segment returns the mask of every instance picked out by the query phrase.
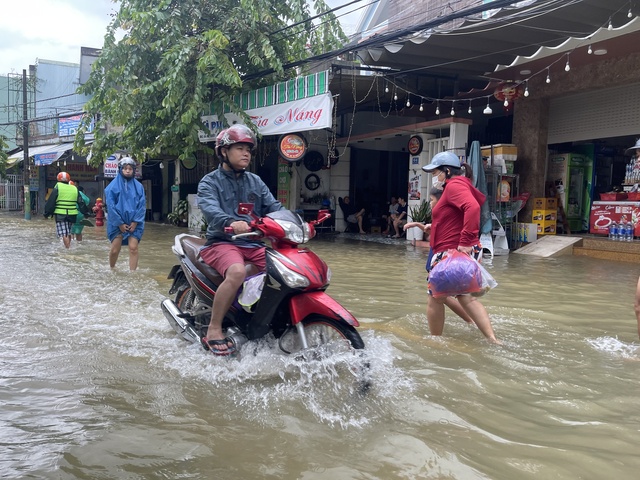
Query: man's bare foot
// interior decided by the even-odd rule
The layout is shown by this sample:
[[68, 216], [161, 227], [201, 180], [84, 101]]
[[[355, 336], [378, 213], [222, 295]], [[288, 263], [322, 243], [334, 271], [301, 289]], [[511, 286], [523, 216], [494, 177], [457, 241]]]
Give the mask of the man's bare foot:
[[210, 338], [214, 336], [218, 337], [222, 337], [222, 332], [209, 336], [209, 334], [202, 338], [202, 343], [204, 348], [212, 353], [216, 355], [228, 355], [235, 352], [236, 350], [234, 343], [229, 337], [217, 338]]

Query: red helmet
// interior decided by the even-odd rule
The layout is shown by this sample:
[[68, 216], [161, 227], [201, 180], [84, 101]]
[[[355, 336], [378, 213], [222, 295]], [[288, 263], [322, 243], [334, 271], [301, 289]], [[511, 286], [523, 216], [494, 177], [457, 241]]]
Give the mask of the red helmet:
[[59, 172], [57, 176], [57, 181], [60, 182], [68, 183], [72, 180], [71, 179], [70, 175], [66, 172]]
[[216, 138], [216, 152], [219, 157], [222, 158], [221, 147], [227, 147], [233, 144], [240, 143], [246, 143], [251, 145], [251, 148], [254, 148], [257, 142], [256, 137], [252, 130], [246, 126], [241, 124], [236, 124], [226, 129], [221, 131]]

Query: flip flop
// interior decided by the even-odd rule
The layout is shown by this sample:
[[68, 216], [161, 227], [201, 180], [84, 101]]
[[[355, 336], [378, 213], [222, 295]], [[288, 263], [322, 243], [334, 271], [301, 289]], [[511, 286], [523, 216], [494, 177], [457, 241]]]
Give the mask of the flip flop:
[[[207, 337], [203, 337], [201, 340], [203, 348], [208, 351], [217, 356], [227, 356], [232, 354], [236, 352], [237, 350], [233, 341], [230, 337], [226, 337], [223, 339], [216, 339], [208, 340]], [[220, 350], [212, 347], [216, 346], [220, 346], [223, 345], [227, 346], [227, 350]]]

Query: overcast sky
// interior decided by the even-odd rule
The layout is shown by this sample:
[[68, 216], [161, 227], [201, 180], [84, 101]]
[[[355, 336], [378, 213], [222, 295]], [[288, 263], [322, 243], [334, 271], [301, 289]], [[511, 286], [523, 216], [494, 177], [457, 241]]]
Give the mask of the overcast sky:
[[[101, 48], [111, 14], [116, 12], [118, 6], [110, 0], [3, 0], [2, 11], [0, 18], [0, 75], [11, 73], [20, 73], [38, 60], [42, 59], [76, 63], [80, 63], [80, 47]], [[361, 15], [362, 9], [350, 14], [340, 17], [346, 35], [353, 33]], [[371, 2], [364, 0], [335, 13], [341, 15]], [[324, 0], [332, 7], [348, 4], [352, 0]]]

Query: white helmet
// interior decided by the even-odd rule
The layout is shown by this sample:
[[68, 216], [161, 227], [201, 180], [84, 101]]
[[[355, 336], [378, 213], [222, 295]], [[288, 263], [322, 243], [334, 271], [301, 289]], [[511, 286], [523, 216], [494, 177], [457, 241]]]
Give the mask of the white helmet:
[[132, 158], [127, 156], [120, 159], [118, 163], [118, 170], [121, 171], [124, 166], [127, 165], [133, 166], [132, 167], [135, 172], [136, 167], [136, 163]]

